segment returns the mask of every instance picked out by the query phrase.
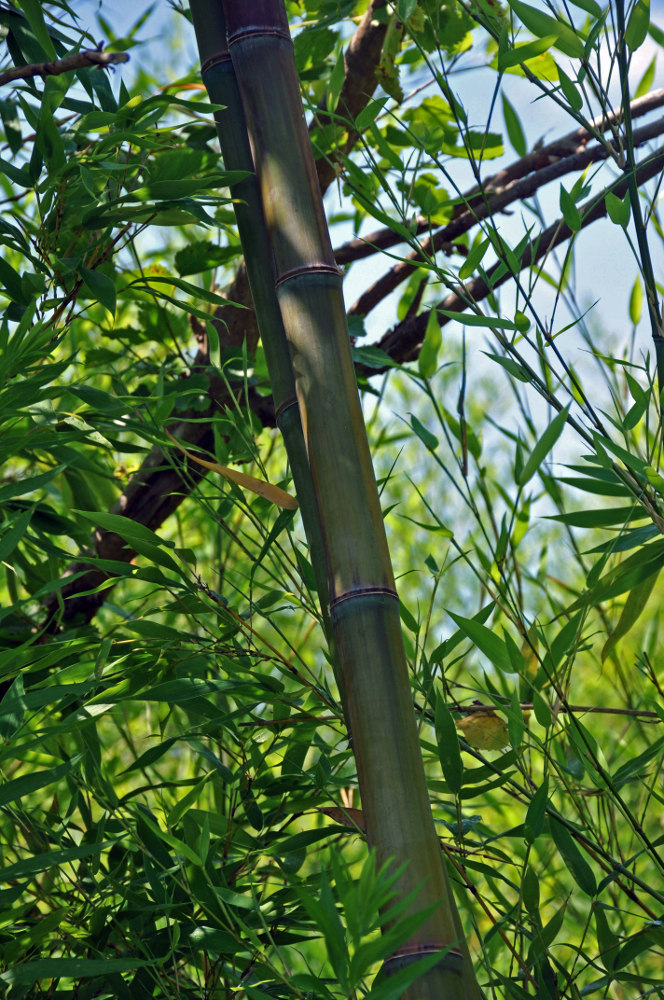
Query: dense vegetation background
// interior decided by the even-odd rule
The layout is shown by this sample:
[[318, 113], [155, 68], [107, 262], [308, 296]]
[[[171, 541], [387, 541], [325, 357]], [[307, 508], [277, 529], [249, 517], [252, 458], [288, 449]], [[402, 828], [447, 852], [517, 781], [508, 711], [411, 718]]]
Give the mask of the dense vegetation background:
[[[397, 912], [391, 934], [377, 933], [393, 881], [366, 849], [356, 773], [299, 516], [199, 463], [228, 465], [292, 492], [251, 305], [228, 186], [198, 65], [167, 64], [168, 39], [190, 30], [184, 4], [160, 5], [160, 23], [169, 23], [153, 68], [140, 43], [145, 21], [105, 17], [89, 33], [74, 5], [17, 0], [0, 6], [3, 41], [1, 187], [0, 480], [0, 769], [0, 985], [6, 997], [396, 997], [400, 983], [375, 974], [408, 930]], [[327, 195], [338, 264], [346, 269], [352, 344], [400, 593], [412, 691], [434, 814], [480, 983], [489, 997], [658, 996], [664, 992], [661, 619], [656, 582], [664, 561], [661, 409], [662, 355], [661, 90], [652, 90], [664, 36], [646, 0], [566, 3], [311, 0], [287, 5], [320, 183]], [[25, 68], [96, 48], [103, 36], [105, 52], [129, 52], [128, 67], [62, 66], [28, 77]], [[615, 248], [615, 271], [598, 266], [605, 244]]]

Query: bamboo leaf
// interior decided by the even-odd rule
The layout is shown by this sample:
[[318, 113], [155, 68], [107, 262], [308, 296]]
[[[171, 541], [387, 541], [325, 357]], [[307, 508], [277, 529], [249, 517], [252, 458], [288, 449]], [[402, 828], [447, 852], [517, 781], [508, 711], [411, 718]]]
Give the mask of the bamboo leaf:
[[517, 483], [519, 487], [525, 486], [539, 468], [556, 443], [562, 432], [569, 412], [570, 404], [569, 404], [555, 416], [533, 449], [530, 455], [524, 464], [517, 479]]
[[464, 280], [473, 274], [481, 262], [488, 249], [491, 245], [491, 241], [487, 238], [476, 243], [474, 243], [469, 252], [459, 271], [459, 279]]
[[467, 619], [448, 611], [448, 613], [460, 629], [494, 665], [503, 672], [511, 673], [513, 668], [506, 643], [497, 636], [492, 630], [473, 619]]
[[539, 901], [540, 897], [539, 886], [540, 881], [532, 865], [528, 865], [524, 872], [522, 887], [522, 892], [524, 904], [527, 911], [531, 916], [537, 916], [539, 912]]
[[133, 959], [129, 958], [115, 959], [87, 959], [72, 957], [66, 958], [46, 958], [20, 964], [0, 974], [0, 981], [8, 984], [34, 984], [41, 980], [79, 978], [83, 979], [99, 976], [109, 976], [116, 973], [157, 965], [156, 959]]
[[117, 299], [115, 285], [111, 278], [97, 269], [90, 269], [81, 265], [78, 269], [83, 279], [85, 285], [93, 297], [99, 301], [113, 316], [115, 316], [117, 305]]
[[[620, 595], [635, 588], [653, 574], [657, 574], [664, 564], [664, 543], [654, 542], [644, 547], [605, 574], [595, 583], [593, 570], [589, 573], [588, 580], [592, 582], [592, 587], [568, 608], [569, 613], [589, 605], [595, 605]], [[606, 557], [599, 562], [600, 571]]]
[[437, 310], [449, 319], [455, 320], [465, 326], [478, 327], [493, 329], [519, 330], [519, 326], [516, 322], [505, 319], [501, 317], [489, 317], [472, 313], [459, 312], [442, 309]]
[[0, 788], [0, 806], [4, 806], [10, 803], [15, 803], [25, 796], [36, 791], [55, 783], [70, 772], [80, 761], [81, 755], [77, 756], [51, 769], [34, 771], [4, 783]]
[[560, 66], [558, 66], [557, 70], [561, 89], [570, 106], [576, 111], [581, 111], [583, 104], [583, 97], [581, 92]]
[[285, 509], [293, 510], [299, 507], [298, 501], [284, 490], [269, 483], [215, 462], [211, 462], [198, 458], [180, 444], [170, 433], [166, 428], [162, 428], [169, 439], [192, 461], [204, 467], [221, 475], [248, 490], [267, 499], [276, 505]]
[[565, 825], [554, 817], [550, 817], [549, 821], [552, 837], [563, 860], [574, 880], [581, 890], [591, 897], [596, 895], [597, 889], [596, 881], [592, 870]]
[[428, 431], [418, 419], [418, 418], [411, 413], [410, 422], [415, 433], [430, 451], [435, 452], [439, 445], [439, 442], [435, 435]]
[[452, 793], [458, 796], [463, 784], [463, 774], [464, 770], [455, 723], [453, 718], [441, 694], [439, 692], [436, 699], [435, 716], [435, 724], [439, 758], [444, 777]]
[[648, 30], [650, 25], [650, 4], [649, 0], [636, 0], [627, 24], [625, 32], [625, 43], [632, 53], [636, 51], [644, 42], [648, 34]]
[[643, 286], [640, 277], [637, 275], [630, 294], [629, 303], [629, 316], [632, 323], [635, 327], [639, 323], [642, 315], [643, 291]]
[[572, 4], [595, 18], [601, 18], [603, 13], [602, 9], [596, 0], [569, 0]]
[[570, 229], [574, 232], [580, 231], [582, 224], [581, 215], [572, 195], [561, 184], [559, 195], [560, 206], [563, 217]]
[[530, 801], [527, 812], [524, 824], [524, 834], [525, 838], [528, 843], [533, 843], [543, 831], [545, 822], [547, 806], [549, 802], [548, 795], [548, 779], [546, 776]]
[[431, 377], [436, 372], [438, 355], [442, 342], [442, 333], [436, 310], [432, 309], [429, 312], [424, 340], [418, 358], [418, 368], [421, 376], [425, 378]]
[[544, 38], [554, 35], [556, 47], [565, 54], [573, 58], [584, 58], [584, 47], [582, 36], [576, 33], [571, 26], [519, 0], [508, 0], [509, 6], [513, 9], [527, 29], [538, 38]]
[[556, 515], [551, 515], [547, 518], [571, 526], [585, 528], [593, 528], [619, 526], [623, 526], [634, 520], [644, 520], [647, 516], [646, 512], [639, 506], [635, 504], [627, 507], [605, 507], [587, 510], [573, 511]]
[[503, 115], [508, 137], [513, 148], [518, 156], [521, 157], [526, 156], [527, 148], [525, 136], [519, 116], [511, 103], [503, 92], [501, 96], [502, 100]]
[[408, 20], [412, 15], [417, 7], [417, 0], [398, 0], [398, 9], [399, 17], [404, 21]]
[[622, 227], [626, 228], [629, 223], [630, 215], [630, 208], [629, 193], [622, 199], [618, 198], [613, 192], [607, 191], [605, 198], [605, 203], [609, 217], [613, 223]]
[[614, 787], [619, 790], [626, 784], [631, 781], [642, 776], [647, 765], [661, 754], [664, 749], [664, 737], [661, 737], [640, 754], [625, 763], [614, 772], [611, 777], [611, 781]]
[[37, 0], [21, 0], [21, 10], [27, 19], [36, 39], [38, 40], [48, 58], [54, 60], [58, 57], [46, 24], [43, 14], [42, 4]]

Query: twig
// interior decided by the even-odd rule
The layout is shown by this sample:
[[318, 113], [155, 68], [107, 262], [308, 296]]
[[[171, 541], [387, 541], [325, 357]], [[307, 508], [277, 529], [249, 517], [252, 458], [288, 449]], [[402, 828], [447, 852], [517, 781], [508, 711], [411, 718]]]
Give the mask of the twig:
[[[532, 151], [486, 180], [481, 191], [475, 186], [464, 195], [464, 203], [456, 210], [456, 216], [464, 213], [473, 205], [483, 201], [487, 193], [502, 191], [511, 183], [565, 158], [582, 152], [593, 138], [593, 132], [584, 128], [579, 128], [545, 145]], [[335, 249], [337, 264], [344, 265], [370, 256], [378, 250], [388, 249], [403, 242], [403, 236], [387, 227], [363, 237], [357, 237]], [[630, 107], [632, 120], [664, 106], [664, 88], [651, 92], [633, 101]], [[606, 132], [619, 118], [618, 113], [596, 119], [590, 123], [592, 131], [602, 128]], [[430, 220], [418, 216], [415, 236], [427, 232], [431, 226]]]
[[44, 77], [62, 74], [69, 71], [93, 66], [106, 67], [126, 62], [130, 59], [128, 54], [123, 52], [103, 52], [99, 50], [92, 49], [66, 56], [61, 59], [14, 67], [0, 74], [0, 85], [20, 79], [27, 79], [38, 76]]
[[[362, 294], [351, 308], [348, 314], [365, 316], [414, 271], [420, 261], [440, 250], [445, 250], [451, 243], [484, 219], [504, 210], [507, 206], [530, 197], [541, 187], [571, 172], [581, 172], [592, 163], [607, 159], [610, 153], [610, 146], [597, 144], [591, 148], [584, 148], [582, 144], [560, 159], [548, 153], [547, 163], [530, 176], [517, 179], [512, 178], [504, 185], [497, 185], [498, 174], [487, 183], [483, 202], [466, 207], [446, 226], [424, 241], [419, 248], [397, 263]], [[640, 146], [664, 134], [664, 117], [633, 131], [633, 147]], [[501, 172], [504, 177], [511, 175], [509, 170]], [[472, 202], [480, 196], [474, 194]]]
[[[556, 710], [564, 714], [576, 713], [581, 714], [594, 714], [611, 715], [650, 719], [657, 721], [663, 721], [658, 712], [652, 710], [580, 705], [558, 705]], [[453, 712], [459, 711], [469, 715], [478, 713], [493, 714], [498, 706], [472, 703], [467, 705], [462, 705], [457, 709], [452, 709]], [[520, 705], [521, 711], [532, 711], [534, 707], [533, 703], [523, 701]], [[505, 708], [509, 707], [510, 703], [508, 699], [505, 699]]]
[[[441, 327], [451, 320], [444, 311], [458, 312], [467, 310], [471, 305], [484, 299], [498, 287], [515, 276], [510, 269], [498, 274], [504, 265], [501, 260], [487, 272], [486, 278], [476, 278], [455, 290], [436, 306]], [[398, 363], [416, 359], [425, 334], [430, 309], [416, 316], [407, 318], [387, 332], [376, 345]], [[549, 254], [552, 250], [572, 237], [572, 231], [563, 219], [559, 219], [533, 239], [525, 248], [518, 262], [519, 270], [528, 268]], [[627, 181], [622, 179], [588, 200], [579, 210], [582, 217], [581, 228], [585, 228], [592, 223], [607, 215], [605, 196], [609, 189], [620, 199], [627, 193]], [[664, 149], [660, 149], [637, 167], [635, 178], [637, 184], [642, 184], [656, 176], [664, 169]], [[365, 370], [365, 374], [380, 374], [381, 368]]]
[[[345, 54], [345, 76], [339, 96], [335, 115], [329, 115], [325, 97], [314, 115], [311, 127], [327, 125], [341, 115], [351, 123], [368, 104], [378, 84], [377, 68], [380, 60], [388, 22], [376, 19], [376, 12], [386, 6], [386, 0], [372, 0], [348, 45]], [[321, 192], [325, 192], [337, 175], [333, 155], [316, 158], [316, 166]], [[359, 133], [350, 125], [342, 151], [347, 154], [357, 142]]]

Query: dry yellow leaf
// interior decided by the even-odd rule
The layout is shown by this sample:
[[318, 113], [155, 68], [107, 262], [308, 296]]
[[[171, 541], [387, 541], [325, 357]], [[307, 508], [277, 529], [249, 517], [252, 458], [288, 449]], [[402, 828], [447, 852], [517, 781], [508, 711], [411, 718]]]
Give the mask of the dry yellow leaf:
[[491, 712], [475, 712], [455, 721], [456, 727], [461, 731], [466, 742], [475, 749], [494, 750], [502, 750], [510, 745], [508, 728], [505, 720]]
[[165, 427], [163, 429], [168, 438], [192, 461], [231, 480], [246, 489], [269, 500], [276, 505], [285, 509], [297, 509], [299, 505], [297, 500], [285, 491], [269, 483], [215, 462], [210, 462], [199, 458], [191, 453], [170, 434]]

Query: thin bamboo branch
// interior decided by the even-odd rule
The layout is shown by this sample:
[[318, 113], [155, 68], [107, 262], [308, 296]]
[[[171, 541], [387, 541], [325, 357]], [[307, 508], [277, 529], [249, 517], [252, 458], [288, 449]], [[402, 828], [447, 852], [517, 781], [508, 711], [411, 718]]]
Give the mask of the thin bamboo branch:
[[0, 74], [0, 86], [21, 79], [27, 79], [39, 76], [44, 78], [65, 73], [69, 71], [91, 67], [104, 68], [127, 62], [130, 58], [128, 54], [123, 52], [108, 52], [92, 49], [72, 54], [59, 59], [21, 66], [16, 66]]
[[[163, 522], [189, 494], [204, 472], [198, 467], [183, 478], [183, 461], [175, 454], [169, 462], [157, 447], [145, 460], [111, 510], [157, 530]], [[78, 618], [90, 622], [110, 593], [109, 588], [93, 594], [89, 592], [111, 577], [85, 562], [84, 557], [73, 562], [65, 573], [72, 580], [65, 584], [60, 593], [64, 600], [64, 609], [58, 620], [62, 623]], [[408, 362], [417, 358], [425, 333], [429, 310], [415, 316], [410, 314], [401, 322], [385, 333], [376, 345], [398, 363]], [[440, 310], [465, 311], [472, 302], [477, 303], [513, 276], [508, 272], [491, 285], [479, 278], [465, 284], [464, 291], [452, 292], [436, 308]], [[536, 262], [557, 246], [571, 238], [572, 233], [562, 220], [558, 220], [530, 243], [521, 260], [522, 270]], [[98, 557], [116, 561], [129, 560], [135, 555], [118, 535], [98, 529], [91, 538], [90, 552]], [[243, 336], [248, 311], [223, 306], [226, 326], [220, 325], [220, 333], [236, 339]], [[201, 422], [188, 425], [188, 442], [209, 451], [212, 445], [211, 426]], [[636, 181], [640, 186], [664, 168], [664, 151], [636, 167]], [[269, 402], [257, 395], [253, 401], [254, 410], [265, 425], [274, 426], [274, 408]], [[582, 229], [607, 215], [602, 195], [592, 210], [583, 209]], [[248, 294], [247, 282], [241, 274], [228, 295], [235, 301], [242, 301]], [[356, 365], [358, 372], [366, 377], [383, 373], [387, 368]], [[210, 375], [206, 350], [201, 350], [196, 358], [196, 370], [204, 370]], [[58, 612], [59, 604], [56, 594], [46, 604], [46, 616], [49, 620]], [[223, 405], [226, 389], [211, 380], [211, 397], [220, 392], [216, 405]], [[611, 189], [621, 198], [626, 193], [626, 181], [622, 180]], [[449, 318], [439, 311], [439, 321], [442, 327], [449, 322]], [[179, 437], [179, 428], [169, 427]]]
[[[510, 179], [504, 184], [498, 181], [499, 174], [489, 180], [482, 194], [469, 193], [464, 199], [470, 198], [470, 205], [456, 215], [453, 221], [425, 240], [404, 259], [396, 264], [363, 293], [349, 310], [349, 314], [365, 316], [417, 269], [418, 263], [429, 258], [442, 249], [446, 249], [458, 238], [483, 220], [505, 210], [509, 205], [532, 196], [539, 188], [571, 172], [580, 172], [590, 165], [607, 159], [611, 150], [605, 145], [597, 145], [589, 149], [581, 143], [576, 151], [558, 160], [551, 154], [547, 165], [540, 168], [530, 176], [520, 179]], [[633, 132], [633, 147], [638, 147], [664, 134], [664, 117]]]
[[[379, 64], [388, 23], [387, 19], [380, 21], [376, 19], [376, 13], [387, 6], [387, 0], [372, 0], [349, 43], [344, 56], [345, 74], [335, 113], [352, 122], [367, 104], [378, 86], [377, 68]], [[334, 161], [325, 157], [320, 157], [315, 161], [321, 192], [324, 193], [337, 176]], [[325, 98], [314, 116], [312, 127], [329, 123], [330, 117]], [[348, 155], [357, 142], [360, 133], [349, 125], [343, 152]]]
[[[489, 294], [514, 276], [510, 269], [498, 276], [498, 271], [502, 269], [502, 261], [498, 263], [487, 272], [487, 278], [479, 277], [460, 286], [435, 306], [441, 326], [451, 321], [444, 311], [460, 312], [485, 299]], [[418, 315], [408, 317], [387, 332], [375, 345], [385, 352], [394, 360], [400, 363], [416, 359], [422, 344], [430, 310], [426, 310]], [[571, 239], [574, 234], [563, 219], [559, 219], [528, 243], [519, 260], [519, 269], [524, 270], [539, 261], [558, 246]], [[605, 195], [609, 190], [622, 199], [627, 192], [628, 180], [623, 178], [590, 199], [579, 208], [582, 217], [581, 228], [585, 228], [607, 215]], [[664, 168], [664, 149], [660, 149], [637, 166], [635, 177], [637, 185], [643, 184], [659, 174]], [[371, 369], [366, 373], [375, 374], [382, 369]]]
[[[198, 468], [185, 476], [182, 458], [174, 454], [168, 461], [160, 449], [156, 448], [146, 458], [111, 510], [156, 530], [189, 494], [203, 472]], [[65, 606], [60, 621], [91, 620], [110, 593], [110, 588], [97, 593], [89, 593], [110, 577], [79, 558], [69, 566], [65, 575], [71, 579], [60, 591]], [[506, 185], [533, 170], [551, 168], [550, 156], [577, 155], [592, 136], [587, 129], [579, 128], [533, 152], [487, 180], [487, 185]], [[218, 311], [218, 330], [223, 343], [239, 344], [248, 336], [252, 343], [256, 337], [254, 317], [246, 274], [241, 267], [229, 292], [229, 298], [248, 307], [241, 309], [229, 304]], [[418, 317], [410, 315], [381, 338], [377, 345], [398, 363], [417, 357], [426, 326], [427, 312]], [[356, 260], [400, 243], [403, 238], [387, 228], [343, 245], [334, 252], [338, 263]], [[106, 531], [95, 531], [90, 542], [90, 554], [113, 561], [129, 560], [135, 555], [118, 536]], [[664, 105], [664, 88], [635, 99], [631, 105], [632, 120]], [[212, 440], [209, 425], [199, 422], [189, 425], [187, 441], [210, 451]], [[272, 401], [254, 394], [250, 404], [265, 426], [274, 426], [275, 416]], [[203, 343], [194, 361], [194, 371], [210, 373], [207, 346]], [[488, 288], [477, 282], [465, 286], [474, 301], [479, 301], [488, 294]], [[439, 307], [463, 311], [468, 304], [452, 294]], [[220, 392], [216, 405], [223, 405], [227, 389], [211, 379], [211, 400]], [[52, 619], [58, 608], [57, 598], [52, 596], [45, 608], [47, 619]], [[556, 232], [562, 237], [564, 230], [558, 222], [539, 238], [540, 247], [545, 245], [547, 233]], [[607, 127], [619, 117], [615, 115], [592, 123], [592, 128]], [[357, 367], [367, 378], [386, 369]], [[354, 79], [355, 62], [349, 62], [347, 79], [349, 89]], [[662, 121], [650, 124], [653, 136], [661, 133]], [[642, 168], [636, 167], [637, 184], [643, 182]], [[422, 219], [419, 229], [425, 232], [429, 223]], [[596, 219], [583, 216], [584, 227]], [[448, 322], [448, 317], [440, 316], [441, 325]], [[495, 197], [504, 197], [504, 191], [498, 190]], [[169, 426], [178, 435], [178, 427]]]
[[[502, 170], [488, 178], [480, 190], [476, 185], [463, 195], [463, 202], [457, 209], [458, 214], [466, 212], [470, 207], [485, 202], [487, 194], [503, 192], [511, 183], [585, 150], [597, 130], [607, 131], [620, 119], [620, 112], [597, 118], [590, 123], [592, 131], [581, 127], [541, 147], [537, 147]], [[364, 237], [357, 237], [335, 249], [335, 258], [338, 264], [343, 265], [370, 256], [378, 250], [388, 249], [403, 242], [403, 236], [388, 228], [382, 228]], [[664, 88], [651, 92], [633, 101], [630, 106], [632, 120], [664, 106]], [[421, 235], [430, 229], [430, 220], [419, 216], [414, 234]], [[653, 138], [661, 134], [661, 129], [653, 133]]]

